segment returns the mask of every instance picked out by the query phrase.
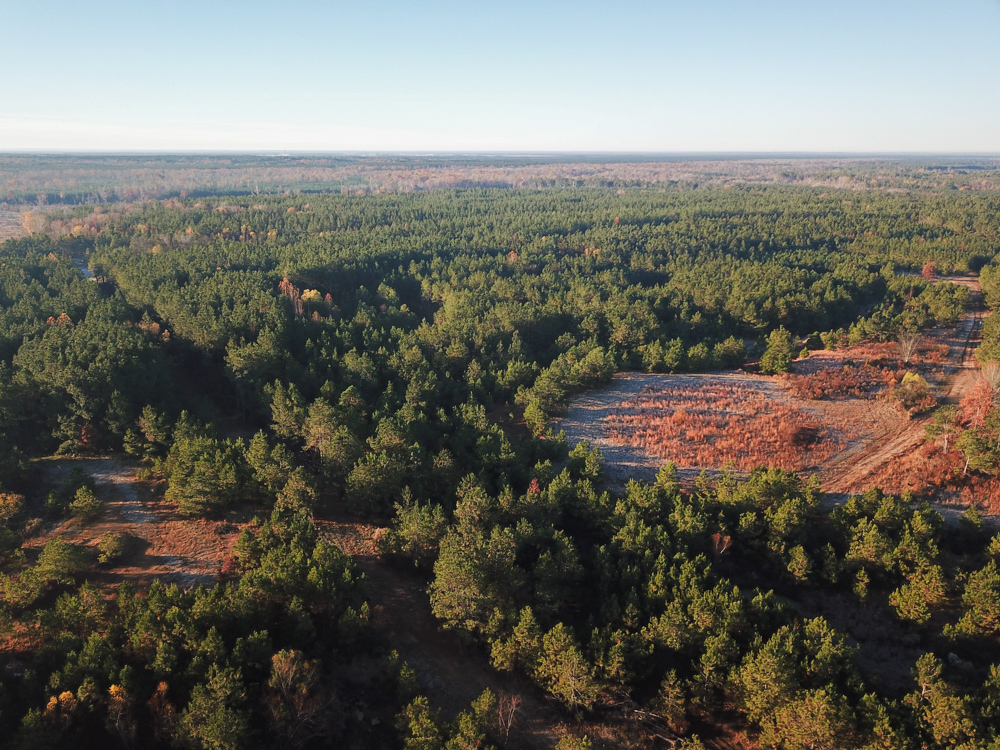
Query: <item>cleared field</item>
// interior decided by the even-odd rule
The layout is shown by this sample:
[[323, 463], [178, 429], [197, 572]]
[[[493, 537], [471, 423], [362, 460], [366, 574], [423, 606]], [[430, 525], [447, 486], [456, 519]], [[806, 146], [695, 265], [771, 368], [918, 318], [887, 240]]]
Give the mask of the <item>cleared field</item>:
[[94, 580], [112, 584], [126, 579], [146, 586], [155, 578], [187, 586], [214, 582], [240, 531], [239, 525], [230, 522], [182, 518], [171, 503], [164, 501], [151, 482], [140, 480], [134, 466], [115, 458], [52, 458], [40, 462], [49, 484], [55, 486], [62, 482], [73, 467], [81, 469], [92, 478], [103, 507], [98, 519], [86, 524], [69, 517], [49, 524], [24, 544], [25, 549], [41, 549], [47, 541], [58, 536], [70, 542], [94, 549], [102, 534], [109, 532], [124, 536], [127, 551], [122, 560], [113, 567], [97, 567], [92, 571]]
[[21, 223], [21, 212], [17, 211], [0, 209], [0, 242], [23, 236], [25, 233]]
[[763, 464], [801, 472], [819, 465], [846, 448], [857, 436], [850, 427], [839, 427], [823, 416], [794, 404], [783, 388], [769, 379], [732, 376], [692, 376], [688, 379], [648, 384], [637, 394], [615, 407], [603, 418], [605, 434], [611, 442], [636, 448], [662, 461], [671, 461], [683, 468], [720, 467], [729, 466], [738, 471], [748, 471]]
[[674, 375], [620, 373], [607, 388], [576, 397], [556, 428], [564, 430], [571, 445], [583, 439], [603, 450], [609, 479], [618, 485], [632, 478], [650, 480], [666, 462], [674, 462], [683, 481], [690, 481], [702, 471], [712, 475], [724, 470], [744, 472], [760, 465], [775, 466], [817, 477], [826, 492], [838, 494], [862, 491], [875, 483], [890, 492], [929, 490], [922, 478], [925, 415], [912, 418], [884, 395], [900, 380], [905, 369], [918, 370], [941, 402], [956, 403], [977, 381], [980, 372], [973, 356], [980, 314], [973, 310], [953, 328], [926, 332], [914, 367], [902, 368], [895, 343], [867, 344], [834, 351], [821, 351], [795, 363], [793, 375], [768, 377], [741, 372]]
[[908, 421], [887, 403], [862, 399], [818, 401], [794, 397], [785, 380], [742, 373], [676, 375], [625, 373], [618, 375], [608, 388], [576, 398], [557, 427], [565, 431], [571, 445], [583, 439], [603, 450], [610, 479], [614, 482], [652, 478], [664, 463], [673, 462], [686, 480], [704, 470], [711, 473], [724, 469], [747, 471], [758, 465], [771, 465], [808, 474], [818, 473], [823, 466], [846, 459], [878, 435], [883, 427], [891, 428]]

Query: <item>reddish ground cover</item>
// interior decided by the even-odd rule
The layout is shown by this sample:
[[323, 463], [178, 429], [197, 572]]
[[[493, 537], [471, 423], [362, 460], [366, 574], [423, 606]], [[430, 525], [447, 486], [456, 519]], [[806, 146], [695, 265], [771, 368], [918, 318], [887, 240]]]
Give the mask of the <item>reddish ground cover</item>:
[[730, 467], [739, 471], [748, 471], [759, 465], [777, 466], [789, 470], [803, 470], [822, 463], [846, 447], [853, 436], [764, 391], [749, 380], [743, 381], [705, 378], [698, 388], [665, 380], [655, 389], [645, 389], [613, 410], [605, 419], [605, 428], [610, 441], [631, 446], [651, 455], [684, 467]]

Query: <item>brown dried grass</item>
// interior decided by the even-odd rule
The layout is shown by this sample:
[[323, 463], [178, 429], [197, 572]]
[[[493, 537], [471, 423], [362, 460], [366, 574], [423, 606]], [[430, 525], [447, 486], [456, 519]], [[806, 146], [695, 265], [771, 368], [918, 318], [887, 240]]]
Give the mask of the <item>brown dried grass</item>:
[[740, 472], [764, 465], [799, 471], [818, 465], [845, 448], [854, 436], [849, 429], [837, 429], [789, 403], [773, 397], [748, 383], [706, 381], [698, 388], [664, 382], [655, 389], [645, 390], [615, 408], [604, 420], [606, 432], [612, 442], [637, 448], [650, 455], [673, 462], [681, 467], [730, 467]]

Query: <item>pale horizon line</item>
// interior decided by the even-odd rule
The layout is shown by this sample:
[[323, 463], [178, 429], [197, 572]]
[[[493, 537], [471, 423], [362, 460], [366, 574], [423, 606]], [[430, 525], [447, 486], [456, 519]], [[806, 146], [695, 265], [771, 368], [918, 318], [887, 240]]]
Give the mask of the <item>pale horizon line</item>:
[[992, 159], [1000, 159], [1000, 151], [907, 150], [903, 151], [813, 150], [671, 150], [624, 150], [602, 149], [539, 150], [523, 149], [502, 150], [494, 149], [273, 149], [266, 148], [252, 149], [152, 149], [18, 148], [0, 149], [0, 156], [15, 155], [53, 156], [94, 155], [125, 156], [163, 155], [288, 156], [496, 156], [529, 158], [548, 156], [676, 157], [717, 156], [753, 158], [869, 158], [942, 157]]

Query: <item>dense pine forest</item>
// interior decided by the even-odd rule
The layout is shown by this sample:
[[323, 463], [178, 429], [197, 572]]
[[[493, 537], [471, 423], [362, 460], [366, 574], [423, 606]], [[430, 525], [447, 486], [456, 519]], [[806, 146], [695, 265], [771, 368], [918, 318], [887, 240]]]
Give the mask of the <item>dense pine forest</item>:
[[[1000, 748], [1000, 533], [974, 506], [949, 515], [929, 497], [891, 496], [875, 486], [858, 496], [832, 498], [806, 476], [767, 466], [682, 482], [668, 461], [653, 482], [608, 483], [602, 453], [591, 444], [570, 444], [556, 421], [574, 396], [600, 387], [622, 371], [670, 374], [745, 368], [780, 374], [811, 350], [900, 341], [903, 335], [955, 324], [975, 302], [966, 288], [937, 277], [978, 276], [988, 310], [1000, 303], [1000, 195], [941, 172], [898, 167], [849, 170], [849, 189], [825, 166], [816, 185], [754, 181], [581, 180], [528, 187], [451, 186], [410, 192], [259, 194], [254, 188], [97, 206], [85, 187], [66, 207], [24, 206], [29, 234], [0, 244], [0, 724], [11, 747], [371, 748], [604, 747], [885, 748]], [[109, 571], [131, 554], [128, 539], [108, 532], [92, 547], [56, 536], [31, 544], [55, 525], [86, 524], [103, 511], [100, 492], [85, 471], [51, 477], [51, 457], [111, 456], [135, 466], [152, 491], [189, 523], [227, 524], [240, 530], [213, 582], [112, 581]], [[378, 627], [366, 574], [325, 529], [332, 522], [377, 526], [378, 565], [418, 588], [441, 628], [458, 634], [464, 658], [486, 662], [511, 693], [485, 692], [462, 707], [436, 704], [429, 679], [400, 655], [402, 635]], [[969, 475], [997, 475], [1000, 415], [991, 394], [957, 440]], [[979, 362], [1000, 360], [1000, 315], [984, 322]], [[928, 444], [959, 423], [946, 406], [919, 402], [933, 418]], [[550, 730], [528, 732], [521, 701], [544, 713]]]

